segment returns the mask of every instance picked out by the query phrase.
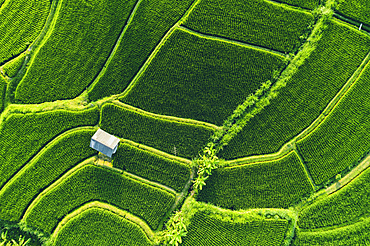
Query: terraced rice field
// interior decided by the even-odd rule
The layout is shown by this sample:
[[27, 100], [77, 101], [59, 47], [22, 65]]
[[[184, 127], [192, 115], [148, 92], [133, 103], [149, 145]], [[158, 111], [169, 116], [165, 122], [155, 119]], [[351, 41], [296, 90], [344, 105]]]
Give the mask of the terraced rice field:
[[[121, 246], [207, 246], [370, 245], [370, 240], [370, 62], [370, 0], [180, 0], [0, 0], [0, 234], [0, 244], [38, 246]], [[90, 147], [91, 138], [99, 128], [120, 139], [117, 150], [111, 158]]]

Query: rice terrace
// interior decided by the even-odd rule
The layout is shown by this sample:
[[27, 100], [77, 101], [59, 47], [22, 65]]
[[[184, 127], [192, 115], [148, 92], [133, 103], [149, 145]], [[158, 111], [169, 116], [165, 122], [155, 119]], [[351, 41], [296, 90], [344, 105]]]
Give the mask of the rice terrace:
[[268, 246], [335, 246], [370, 245], [370, 0], [0, 0], [0, 246]]

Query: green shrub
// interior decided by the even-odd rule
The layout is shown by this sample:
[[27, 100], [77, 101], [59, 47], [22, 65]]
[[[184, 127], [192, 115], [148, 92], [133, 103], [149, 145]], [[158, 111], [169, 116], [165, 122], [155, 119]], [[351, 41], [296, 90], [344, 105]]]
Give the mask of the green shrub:
[[92, 208], [85, 211], [73, 218], [64, 225], [59, 232], [56, 237], [54, 245], [57, 246], [79, 246], [88, 245], [111, 246], [119, 245], [130, 246], [148, 246], [152, 245], [140, 227], [134, 223], [112, 212], [102, 209], [96, 208]]
[[315, 183], [319, 184], [334, 176], [352, 164], [356, 163], [366, 153], [370, 150], [370, 103], [369, 98], [370, 90], [369, 86], [370, 82], [370, 64], [368, 64], [359, 78], [322, 123], [312, 132], [306, 137], [297, 143], [298, 150], [299, 150]]
[[27, 48], [32, 41], [36, 38], [43, 27], [49, 13], [51, 1], [47, 0], [8, 0], [1, 6], [0, 13], [0, 65], [11, 58], [19, 54]]
[[157, 228], [161, 220], [166, 214], [173, 204], [175, 200], [175, 195], [159, 188], [146, 184], [122, 174], [104, 168], [91, 165], [87, 165], [68, 177], [38, 200], [25, 216], [26, 223], [50, 233], [54, 230], [60, 220], [74, 209], [82, 205], [87, 202], [95, 200], [108, 203], [127, 211], [145, 220], [152, 229]]
[[337, 11], [344, 15], [344, 16], [349, 17], [361, 23], [365, 24], [370, 25], [370, 2], [365, 0], [347, 0], [345, 1], [341, 0], [339, 5], [336, 7]]
[[135, 142], [140, 143], [159, 149], [168, 153], [172, 153], [174, 146], [178, 151], [178, 155], [190, 159], [197, 156], [201, 148], [206, 145], [209, 138], [213, 132], [213, 129], [198, 125], [181, 123], [173, 121], [156, 118], [135, 112], [125, 108], [111, 104], [104, 104], [102, 108], [102, 113], [100, 126], [104, 130], [119, 137], [131, 140]]
[[132, 21], [129, 25], [113, 58], [108, 66], [106, 71], [89, 93], [89, 98], [93, 101], [104, 97], [123, 92], [130, 82], [138, 72], [152, 52], [159, 43], [164, 35], [181, 17], [190, 6], [194, 0], [183, 0], [179, 1], [167, 0], [145, 0], [141, 1]]
[[95, 131], [86, 129], [73, 132], [61, 138], [50, 146], [39, 156], [22, 169], [0, 192], [0, 210], [1, 218], [6, 220], [19, 221], [29, 205], [36, 196], [43, 190], [58, 179], [61, 175], [80, 162], [90, 156], [91, 156], [97, 152], [89, 147], [90, 140]]
[[280, 93], [276, 99], [272, 100], [270, 105], [266, 107], [263, 111], [250, 120], [239, 134], [231, 140], [227, 146], [218, 154], [220, 158], [231, 159], [253, 155], [272, 153], [276, 152], [288, 141], [297, 135], [311, 124], [321, 113], [327, 105], [355, 71], [370, 50], [370, 38], [362, 33], [350, 27], [349, 25], [340, 23], [336, 21], [330, 21], [326, 30], [324, 30], [321, 40], [319, 40], [316, 48], [311, 55], [287, 83], [286, 87], [281, 89]]
[[267, 207], [274, 208], [286, 208], [302, 196], [312, 191], [313, 189], [305, 172], [303, 166], [295, 152], [291, 152], [290, 154], [276, 161], [269, 161], [230, 167], [219, 168], [212, 171], [212, 175], [208, 178], [206, 186], [200, 191], [198, 199], [205, 202], [209, 202], [218, 206], [234, 210], [252, 208], [263, 208]]
[[58, 135], [67, 130], [76, 127], [86, 125], [94, 125], [98, 123], [99, 117], [99, 111], [97, 107], [91, 109], [80, 111], [55, 110], [50, 112], [32, 113], [26, 114], [14, 113], [9, 116], [5, 121], [1, 123], [0, 132], [0, 188], [9, 179], [46, 144]]
[[25, 59], [25, 54], [23, 53], [14, 59], [4, 65], [3, 70], [5, 71], [6, 75], [10, 77], [14, 77], [18, 72], [22, 65]]
[[191, 170], [189, 165], [152, 153], [125, 143], [121, 143], [113, 157], [113, 166], [115, 167], [137, 175], [144, 178], [163, 184], [172, 188], [179, 192], [181, 192], [190, 177]]
[[76, 97], [85, 90], [102, 68], [114, 45], [136, 1], [134, 0], [123, 1], [119, 0], [103, 0], [92, 4], [87, 1], [63, 1], [55, 26], [50, 36], [35, 56], [29, 68], [24, 77], [18, 86], [14, 97], [23, 103], [38, 103], [48, 101], [53, 101], [59, 99], [68, 99]]
[[177, 28], [163, 46], [144, 73], [126, 96], [119, 99], [123, 102], [155, 113], [199, 120], [219, 125], [230, 115], [237, 106], [243, 102], [248, 95], [253, 92], [265, 81], [271, 79], [274, 70], [278, 70], [284, 63], [284, 57], [264, 51], [209, 39], [192, 34]]
[[228, 38], [235, 40], [257, 45], [284, 52], [290, 52], [304, 41], [300, 39], [314, 19], [312, 14], [278, 4], [263, 0], [251, 0], [246, 2], [242, 0], [237, 1], [221, 0], [202, 0], [194, 9], [186, 20], [184, 25], [199, 32]]

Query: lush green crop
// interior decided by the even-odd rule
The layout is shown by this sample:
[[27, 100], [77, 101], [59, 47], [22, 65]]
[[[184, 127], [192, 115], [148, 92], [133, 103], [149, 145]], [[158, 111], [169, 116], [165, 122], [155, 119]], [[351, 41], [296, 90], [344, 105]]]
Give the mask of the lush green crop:
[[370, 50], [370, 38], [362, 33], [351, 28], [347, 24], [343, 24], [336, 21], [330, 21], [326, 30], [323, 31], [322, 37], [313, 53], [306, 59], [304, 63], [287, 83], [286, 87], [282, 89], [278, 97], [271, 102], [262, 112], [251, 119], [239, 134], [231, 140], [219, 156], [228, 159], [232, 159], [251, 155], [271, 153], [278, 151], [281, 146], [298, 134], [312, 123], [321, 113], [330, 101], [355, 71]]
[[331, 230], [320, 230], [313, 232], [307, 232], [302, 230], [296, 230], [296, 235], [292, 245], [295, 246], [334, 246], [363, 245], [367, 245], [370, 241], [370, 219], [368, 218], [360, 222], [347, 226]]
[[79, 246], [88, 245], [111, 246], [117, 245], [132, 246], [148, 246], [152, 245], [140, 227], [132, 222], [124, 218], [109, 211], [97, 208], [92, 208], [85, 211], [68, 221], [66, 225], [62, 227], [55, 240], [55, 246]]
[[113, 157], [113, 165], [115, 167], [140, 176], [147, 179], [163, 184], [172, 188], [179, 192], [181, 192], [184, 186], [189, 179], [191, 171], [189, 165], [163, 157], [125, 143], [121, 143], [118, 148], [116, 153]]
[[213, 131], [213, 129], [204, 127], [204, 126], [181, 123], [173, 121], [155, 118], [151, 116], [147, 116], [113, 104], [105, 104], [102, 108], [102, 113], [100, 126], [104, 130], [119, 137], [131, 140], [135, 142], [140, 143], [162, 150], [168, 153], [173, 153], [174, 147], [177, 149], [178, 155], [187, 158], [193, 158], [197, 156], [201, 148], [206, 145], [207, 142]]
[[301, 37], [305, 32], [314, 19], [313, 14], [292, 8], [262, 0], [237, 1], [221, 0], [203, 0], [196, 6], [187, 19], [184, 25], [199, 32], [228, 38], [235, 40], [257, 45], [284, 52], [289, 52], [298, 47], [302, 42]]
[[244, 223], [240, 222], [234, 222], [232, 218], [222, 217], [217, 217], [209, 211], [197, 211], [190, 220], [190, 224], [188, 227], [188, 233], [183, 239], [183, 243], [180, 245], [189, 246], [232, 246], [236, 245], [241, 246], [272, 246], [281, 245], [284, 238], [287, 227], [287, 221], [283, 220], [259, 219], [255, 218], [247, 220]]
[[212, 203], [218, 206], [235, 210], [242, 209], [263, 207], [286, 208], [302, 196], [312, 191], [312, 187], [306, 174], [304, 168], [295, 152], [292, 152], [279, 160], [222, 168], [214, 169], [212, 174], [207, 180], [206, 186], [202, 190], [199, 195], [199, 200]]
[[26, 215], [24, 220], [30, 225], [39, 228], [49, 233], [53, 231], [57, 224], [63, 217], [74, 209], [89, 201], [97, 200], [108, 203], [127, 211], [145, 220], [152, 229], [157, 228], [162, 218], [171, 207], [175, 200], [175, 195], [159, 188], [149, 185], [133, 179], [125, 175], [100, 167], [92, 165], [87, 165], [61, 182], [60, 184], [41, 197]]
[[92, 3], [89, 1], [63, 1], [58, 14], [58, 18], [54, 28], [48, 39], [38, 52], [31, 64], [31, 66], [17, 88], [15, 98], [19, 100], [23, 103], [37, 103], [56, 100], [73, 98], [81, 94], [102, 68], [113, 47], [132, 8], [136, 1], [132, 0], [123, 1], [119, 0], [106, 0]]
[[3, 109], [4, 105], [4, 99], [7, 86], [7, 83], [5, 78], [0, 74], [0, 113]]
[[285, 3], [287, 4], [304, 8], [309, 9], [313, 9], [317, 6], [318, 6], [321, 1], [319, 0], [280, 0], [276, 2], [280, 2]]
[[4, 65], [3, 69], [6, 75], [10, 77], [14, 77], [17, 73], [21, 67], [25, 59], [25, 55], [23, 54], [20, 55], [11, 61]]
[[120, 100], [126, 103], [154, 113], [162, 114], [194, 119], [221, 125], [237, 106], [243, 102], [248, 95], [253, 92], [265, 81], [271, 79], [273, 71], [279, 69], [283, 62], [284, 57], [264, 51], [209, 39], [195, 35], [177, 28], [166, 42], [151, 63], [143, 75], [133, 87], [128, 94]]
[[370, 64], [368, 64], [360, 77], [323, 122], [309, 135], [297, 143], [298, 150], [299, 150], [315, 183], [319, 184], [334, 176], [352, 164], [357, 162], [362, 156], [370, 150], [370, 103], [369, 99], [370, 91]]
[[106, 73], [102, 76], [89, 94], [90, 99], [94, 101], [103, 97], [123, 92], [127, 86], [137, 73], [156, 46], [165, 34], [182, 16], [194, 0], [183, 0], [179, 1], [167, 0], [144, 0], [141, 1], [132, 21], [129, 25], [113, 58], [107, 68]]
[[37, 195], [55, 181], [64, 173], [78, 163], [97, 152], [89, 147], [90, 140], [95, 131], [83, 129], [73, 132], [61, 138], [50, 146], [40, 155], [19, 172], [0, 192], [0, 209], [1, 219], [15, 221], [19, 221], [28, 206]]
[[352, 181], [343, 188], [323, 199], [311, 205], [301, 212], [299, 220], [299, 228], [312, 229], [344, 224], [353, 223], [361, 217], [369, 216], [370, 212], [370, 198], [369, 200], [370, 192], [370, 171], [369, 169]]
[[370, 1], [364, 0], [348, 0], [344, 1], [342, 0], [340, 4], [338, 5], [337, 10], [341, 13], [348, 17], [365, 24], [370, 25]]
[[49, 12], [51, 0], [8, 0], [0, 7], [0, 64], [1, 64], [25, 50], [29, 45], [37, 36], [43, 27]]
[[11, 114], [6, 120], [2, 122], [0, 130], [0, 187], [28, 161], [46, 144], [58, 135], [67, 130], [76, 127], [86, 125], [94, 125], [98, 123], [99, 115], [99, 111], [97, 107], [83, 111], [75, 111], [57, 110], [49, 112], [33, 113], [25, 114], [15, 113]]

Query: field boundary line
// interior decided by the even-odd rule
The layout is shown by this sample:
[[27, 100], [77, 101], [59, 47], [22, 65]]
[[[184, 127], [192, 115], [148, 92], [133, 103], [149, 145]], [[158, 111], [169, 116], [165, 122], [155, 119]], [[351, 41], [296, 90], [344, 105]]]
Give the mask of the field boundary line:
[[55, 240], [59, 232], [62, 228], [64, 226], [71, 220], [82, 213], [90, 209], [97, 208], [103, 210], [108, 211], [121, 217], [139, 226], [144, 233], [150, 241], [153, 241], [154, 235], [153, 231], [150, 228], [145, 221], [134, 215], [124, 210], [104, 202], [96, 201], [92, 201], [81, 206], [77, 208], [73, 211], [64, 217], [58, 224], [56, 228], [53, 232], [51, 236], [53, 242]]
[[[312, 9], [309, 9], [304, 7], [292, 5], [287, 3], [281, 2], [277, 0], [263, 0], [272, 4], [274, 4], [280, 6], [281, 6], [292, 9], [293, 10], [306, 13], [310, 13], [311, 14]], [[316, 8], [318, 6], [317, 4]]]
[[92, 89], [98, 82], [105, 73], [112, 60], [115, 55], [128, 28], [132, 21], [139, 6], [142, 1], [143, 0], [137, 0], [136, 4], [131, 12], [129, 17], [118, 38], [111, 52], [103, 66], [103, 67], [98, 74], [93, 80], [87, 87], [88, 89], [87, 88], [88, 94]]
[[199, 32], [189, 28], [185, 26], [179, 26], [178, 29], [182, 30], [190, 34], [207, 39], [231, 44], [235, 45], [260, 51], [264, 51], [268, 53], [272, 53], [274, 55], [278, 55], [282, 57], [282, 58], [286, 58], [288, 56], [287, 55], [279, 51], [271, 49], [256, 45], [243, 42], [214, 35], [210, 35]]
[[310, 173], [309, 172], [304, 160], [301, 155], [297, 149], [294, 150], [294, 151], [299, 159], [301, 164], [303, 168], [305, 173], [307, 176], [309, 180], [313, 190], [315, 191], [319, 189], [320, 188], [316, 186]]
[[363, 23], [350, 17], [349, 17], [342, 13], [338, 11], [339, 12], [335, 12], [334, 15], [335, 18], [340, 20], [348, 24], [349, 24], [353, 27], [357, 27], [359, 28], [362, 23], [361, 31], [362, 29], [366, 34], [370, 35], [370, 25], [368, 24]]

